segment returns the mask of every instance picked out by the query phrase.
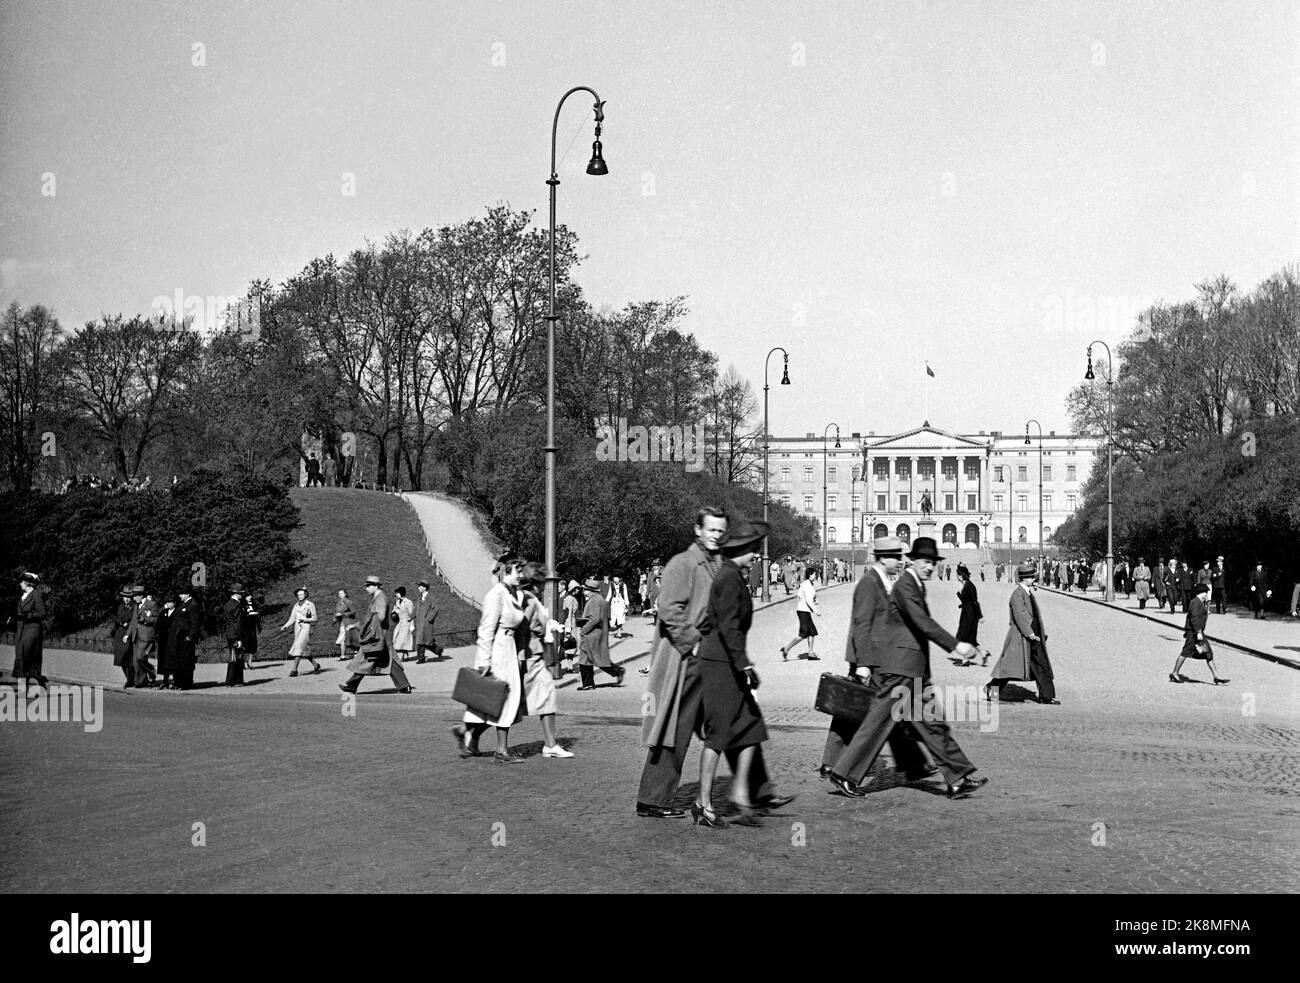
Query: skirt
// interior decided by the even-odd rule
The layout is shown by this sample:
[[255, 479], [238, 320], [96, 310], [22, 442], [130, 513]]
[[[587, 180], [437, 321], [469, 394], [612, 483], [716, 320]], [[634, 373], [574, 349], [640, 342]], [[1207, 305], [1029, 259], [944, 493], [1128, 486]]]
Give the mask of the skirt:
[[295, 658], [307, 656], [309, 653], [310, 624], [301, 623], [295, 626], [294, 640], [288, 654]]
[[818, 631], [814, 623], [813, 617], [811, 612], [801, 611], [796, 611], [799, 623], [799, 638], [806, 638], [818, 636]]
[[1180, 653], [1180, 658], [1198, 660], [1209, 661], [1213, 659], [1213, 652], [1208, 640], [1204, 641], [1204, 653], [1197, 652], [1197, 641], [1193, 638], [1187, 638], [1183, 647]]
[[734, 670], [730, 662], [699, 660], [698, 666], [701, 682], [702, 714], [702, 728], [705, 746], [719, 753], [755, 745], [767, 740], [768, 736], [761, 712], [751, 691], [745, 683], [743, 675]]
[[526, 707], [529, 714], [539, 716], [557, 713], [557, 704], [555, 682], [543, 656], [534, 654], [527, 659], [524, 670], [524, 684]]

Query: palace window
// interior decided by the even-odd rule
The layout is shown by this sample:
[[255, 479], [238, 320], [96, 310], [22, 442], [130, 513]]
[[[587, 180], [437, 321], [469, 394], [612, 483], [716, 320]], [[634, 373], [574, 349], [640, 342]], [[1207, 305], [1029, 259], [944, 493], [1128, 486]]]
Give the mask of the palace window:
[[957, 469], [955, 461], [951, 461], [945, 460], [942, 465], [944, 480], [956, 480]]
[[876, 459], [873, 464], [873, 468], [874, 476], [880, 480], [887, 480], [889, 475], [889, 463], [887, 459]]
[[837, 540], [837, 531], [835, 525], [829, 525], [827, 529], [827, 538], [829, 543], [835, 543]]
[[876, 499], [876, 511], [883, 512], [887, 511], [888, 508], [887, 503], [887, 495], [882, 493], [883, 494], [877, 494]]
[[856, 482], [860, 480], [861, 470], [860, 466], [854, 465], [851, 471], [851, 481]]
[[1027, 531], [1026, 527], [1022, 526], [1017, 529], [1017, 540], [1019, 543], [1023, 543], [1027, 542]]
[[975, 493], [968, 493], [966, 497], [966, 511], [971, 512], [976, 511], [976, 499], [977, 497]]
[[827, 510], [834, 511], [838, 510], [838, 496], [833, 494], [827, 496]]
[[861, 495], [855, 492], [851, 497], [851, 508], [855, 510], [861, 510], [862, 505], [861, 502]]
[[993, 527], [993, 534], [994, 542], [999, 543], [1003, 542], [1003, 531], [1002, 526], [998, 525]]
[[1045, 511], [1050, 511], [1052, 508], [1052, 495], [1049, 493], [1044, 493], [1042, 506]]
[[1042, 471], [1043, 469], [1042, 481], [1052, 481], [1052, 465], [1044, 465]]
[[780, 468], [780, 480], [786, 483], [790, 482], [791, 474], [789, 466]]
[[910, 478], [911, 472], [910, 460], [901, 458], [896, 460], [896, 476], [900, 478]]
[[1023, 481], [1027, 480], [1027, 466], [1017, 466], [1017, 480]]
[[804, 467], [803, 472], [803, 479], [804, 483], [811, 483], [813, 480], [813, 473], [814, 469], [811, 467]]
[[805, 511], [811, 511], [813, 507], [813, 497], [810, 493], [803, 496], [803, 507]]
[[945, 493], [945, 511], [950, 512], [954, 512], [954, 503], [955, 495], [951, 493]]
[[855, 523], [851, 530], [851, 538], [852, 542], [856, 543], [860, 541], [860, 533], [859, 529]]
[[782, 504], [788, 507], [791, 505], [791, 496], [788, 494], [783, 494], [779, 497]]
[[827, 469], [827, 479], [828, 483], [834, 483], [838, 481], [837, 474], [837, 467], [832, 466]]
[[928, 480], [932, 480], [934, 476], [934, 463], [932, 459], [922, 458], [918, 463], [918, 472], [921, 479]]
[[994, 482], [1001, 482], [1005, 479], [1003, 474], [1004, 470], [1003, 466], [994, 466]]
[[1077, 481], [1077, 467], [1074, 465], [1067, 465], [1066, 470], [1066, 476], [1068, 481]]
[[1071, 512], [1077, 511], [1078, 503], [1077, 495], [1073, 494], [1066, 494], [1067, 509]]
[[1017, 505], [1017, 509], [1021, 511], [1026, 511], [1028, 508], [1028, 501], [1027, 494], [1017, 494], [1016, 499]]
[[1005, 507], [1005, 500], [1003, 495], [999, 494], [995, 494], [993, 497], [993, 506], [995, 511], [1002, 511]]
[[967, 460], [965, 464], [965, 477], [970, 480], [976, 480], [979, 476], [979, 466], [978, 461], [972, 460]]
[[906, 494], [901, 494], [898, 496], [899, 500], [899, 512], [908, 512], [908, 502], [909, 496]]

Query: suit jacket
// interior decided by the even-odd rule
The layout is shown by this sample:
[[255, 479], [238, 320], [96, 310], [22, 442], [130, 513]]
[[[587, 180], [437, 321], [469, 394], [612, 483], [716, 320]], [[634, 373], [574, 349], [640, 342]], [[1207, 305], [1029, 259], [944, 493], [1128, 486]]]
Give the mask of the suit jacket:
[[880, 627], [879, 640], [879, 671], [918, 678], [930, 677], [929, 646], [932, 641], [946, 652], [952, 651], [957, 645], [956, 639], [934, 621], [930, 615], [923, 585], [911, 570], [900, 575], [890, 595], [889, 615]]
[[879, 665], [875, 658], [876, 653], [872, 643], [874, 629], [878, 618], [887, 613], [889, 602], [888, 590], [874, 566], [870, 565], [856, 586], [852, 600], [851, 618], [846, 648], [845, 659], [852, 667]]
[[224, 636], [228, 646], [232, 646], [241, 640], [241, 629], [244, 606], [243, 602], [232, 597], [227, 599], [222, 608], [222, 621], [224, 632]]
[[136, 606], [132, 604], [119, 604], [114, 615], [112, 642], [114, 658], [114, 665], [121, 666], [132, 664], [132, 644], [134, 640], [134, 625]]
[[144, 599], [137, 609], [136, 620], [136, 637], [138, 642], [147, 643], [156, 641], [156, 627], [161, 608], [157, 601]]
[[194, 665], [196, 657], [195, 646], [201, 632], [202, 618], [197, 600], [191, 597], [188, 601], [184, 601], [178, 605], [173, 615], [169, 633], [169, 649], [172, 665]]
[[699, 658], [704, 661], [729, 662], [735, 671], [741, 671], [752, 665], [746, 653], [746, 636], [752, 621], [752, 599], [743, 574], [734, 563], [724, 559], [720, 570], [710, 587], [708, 615], [712, 630], [705, 636], [699, 651]]
[[438, 610], [434, 603], [433, 595], [429, 593], [423, 598], [419, 599], [416, 605], [416, 614], [415, 618], [416, 632], [415, 643], [417, 647], [433, 647], [434, 624], [438, 615]]
[[1264, 596], [1271, 587], [1271, 584], [1266, 570], [1258, 570], [1252, 569], [1249, 575], [1248, 581], [1250, 587], [1255, 589], [1255, 593], [1259, 594], [1259, 599], [1263, 600]]
[[1211, 585], [1216, 595], [1226, 587], [1226, 583], [1225, 578], [1226, 570], [1221, 569], [1216, 566], [1211, 569]]

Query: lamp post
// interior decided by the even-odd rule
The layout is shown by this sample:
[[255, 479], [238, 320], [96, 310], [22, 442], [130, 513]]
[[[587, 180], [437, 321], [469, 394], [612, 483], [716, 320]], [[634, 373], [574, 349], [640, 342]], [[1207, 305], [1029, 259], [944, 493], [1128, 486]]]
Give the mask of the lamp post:
[[1025, 444], [1030, 445], [1029, 425], [1033, 423], [1038, 427], [1039, 448], [1038, 469], [1039, 511], [1038, 538], [1038, 563], [1040, 580], [1042, 575], [1043, 549], [1043, 460], [1042, 429], [1041, 424], [1036, 419], [1032, 419], [1025, 424]]
[[1113, 432], [1114, 426], [1112, 392], [1113, 376], [1113, 356], [1107, 344], [1103, 341], [1095, 341], [1089, 344], [1087, 351], [1088, 362], [1084, 380], [1095, 380], [1091, 355], [1093, 345], [1100, 344], [1107, 350], [1106, 376], [1107, 410], [1108, 429], [1107, 440], [1107, 550], [1105, 569], [1104, 595], [1107, 602], [1114, 602], [1113, 559], [1113, 486], [1112, 482], [1113, 450]]
[[[788, 352], [778, 345], [770, 350], [765, 359], [764, 382], [763, 487], [763, 519], [766, 526], [768, 519], [768, 498], [769, 448], [770, 434], [768, 418], [768, 369], [771, 355], [778, 351], [782, 352], [784, 360], [781, 385], [789, 385], [788, 368]], [[768, 536], [763, 537], [762, 556], [762, 602], [770, 602], [770, 585], [768, 543]]]
[[828, 508], [827, 465], [828, 451], [827, 446], [828, 432], [831, 427], [835, 427], [837, 434], [835, 448], [841, 448], [839, 424], [831, 423], [824, 428], [823, 437], [823, 507], [821, 573], [823, 584], [826, 579], [827, 548], [828, 542]]
[[982, 528], [981, 545], [981, 563], [989, 562], [993, 562], [993, 555], [988, 540], [988, 527], [992, 520], [992, 513], [980, 513], [979, 520]]
[[556, 283], [555, 263], [556, 251], [556, 189], [560, 182], [557, 175], [556, 150], [558, 120], [562, 106], [569, 96], [578, 91], [588, 92], [594, 98], [595, 134], [592, 156], [586, 169], [587, 174], [601, 176], [608, 173], [602, 154], [600, 138], [604, 116], [603, 104], [594, 89], [579, 85], [567, 91], [560, 99], [553, 117], [550, 178], [546, 181], [549, 187], [549, 243], [547, 337], [547, 427], [545, 452], [545, 604], [552, 616], [558, 618], [558, 599], [556, 563], [556, 511], [555, 488], [556, 452], [554, 427], [555, 419], [555, 357]]

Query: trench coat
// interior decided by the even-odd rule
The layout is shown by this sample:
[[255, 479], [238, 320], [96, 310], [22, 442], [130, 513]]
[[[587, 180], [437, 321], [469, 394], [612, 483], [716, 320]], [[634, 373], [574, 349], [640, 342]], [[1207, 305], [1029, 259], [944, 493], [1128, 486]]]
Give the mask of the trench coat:
[[609, 653], [609, 602], [597, 591], [589, 591], [580, 619], [581, 623], [579, 639], [579, 665], [609, 668], [613, 665]]
[[1151, 570], [1144, 564], [1140, 564], [1133, 572], [1135, 588], [1135, 592], [1140, 600], [1145, 600], [1149, 598], [1150, 594], [1150, 588]]
[[227, 598], [221, 609], [221, 620], [225, 642], [227, 647], [220, 657], [221, 662], [229, 663], [243, 660], [244, 656], [242, 649], [242, 627], [244, 607], [244, 599]]
[[524, 609], [525, 597], [522, 591], [514, 591], [498, 581], [485, 596], [478, 630], [474, 669], [488, 669], [493, 677], [507, 684], [507, 696], [498, 719], [486, 718], [466, 709], [463, 718], [464, 722], [474, 724], [484, 723], [507, 728], [524, 715], [524, 680], [521, 672], [518, 633], [526, 618]]
[[[1045, 647], [1046, 633], [1039, 613], [1038, 625], [1034, 625], [1033, 608], [1029, 592], [1018, 585], [1012, 592], [1009, 604], [1010, 610], [1010, 622], [1001, 655], [991, 674], [992, 679], [1019, 680], [1028, 680], [1032, 678], [1030, 671], [1033, 646], [1038, 645]], [[1030, 641], [1030, 636], [1037, 634], [1042, 641], [1036, 643]]]
[[133, 652], [135, 609], [135, 604], [119, 604], [114, 615], [112, 643], [115, 666], [128, 666], [133, 665]]
[[169, 671], [174, 674], [183, 674], [187, 672], [192, 677], [196, 660], [196, 643], [202, 628], [202, 618], [197, 601], [192, 596], [189, 601], [184, 601], [176, 608], [170, 624], [168, 649]]
[[40, 676], [43, 665], [43, 622], [46, 615], [44, 601], [39, 589], [35, 588], [19, 598], [16, 615], [17, 631], [15, 645], [15, 659], [12, 671], [13, 676], [17, 678]]
[[415, 625], [414, 620], [416, 611], [414, 603], [407, 597], [400, 597], [393, 604], [394, 613], [392, 635], [392, 646], [395, 651], [413, 651], [415, 647]]
[[350, 672], [365, 676], [380, 675], [389, 665], [390, 656], [385, 628], [388, 615], [388, 600], [382, 590], [375, 591], [360, 627], [360, 650], [347, 666]]
[[433, 597], [430, 592], [416, 602], [415, 627], [416, 634], [415, 643], [417, 648], [434, 647], [434, 627], [438, 614], [438, 610], [434, 603]]
[[720, 566], [720, 559], [707, 553], [697, 542], [672, 558], [662, 571], [655, 627], [656, 636], [646, 690], [650, 697], [643, 709], [642, 743], [650, 748], [675, 746], [681, 700], [688, 663], [702, 639], [708, 619], [708, 605], [711, 586]]
[[550, 619], [545, 607], [537, 598], [529, 596], [525, 616], [529, 626], [526, 651], [522, 653], [526, 658], [524, 670], [524, 690], [527, 713], [538, 716], [557, 713], [557, 702], [554, 678], [546, 665], [544, 656], [547, 632]]

